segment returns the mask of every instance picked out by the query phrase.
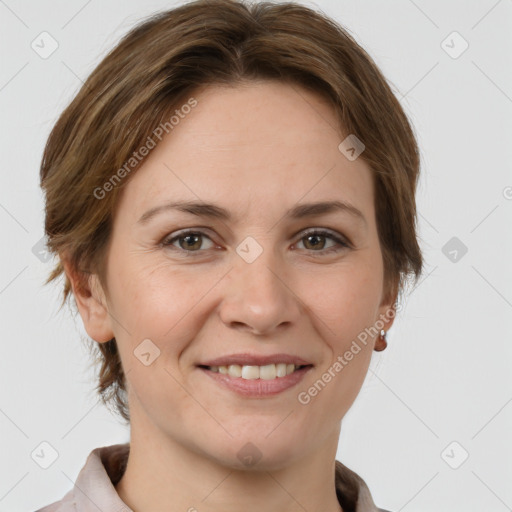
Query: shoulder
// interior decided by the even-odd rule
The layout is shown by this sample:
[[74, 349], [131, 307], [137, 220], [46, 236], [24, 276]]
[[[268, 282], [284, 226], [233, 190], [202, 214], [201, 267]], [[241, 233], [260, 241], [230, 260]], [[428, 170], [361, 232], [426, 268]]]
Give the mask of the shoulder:
[[121, 500], [114, 487], [125, 470], [126, 462], [129, 452], [129, 443], [98, 447], [91, 451], [78, 475], [74, 486], [62, 499], [40, 508], [35, 512], [73, 512], [89, 510], [91, 500], [99, 510], [108, 510], [115, 504], [120, 511], [125, 504]]
[[385, 509], [378, 508], [373, 499], [370, 491], [366, 483], [362, 477], [339, 461], [335, 461], [336, 488], [339, 501], [343, 508], [349, 510], [356, 512], [391, 512]]
[[75, 501], [73, 498], [73, 491], [71, 490], [60, 500], [47, 505], [37, 510], [36, 512], [76, 512], [77, 510]]

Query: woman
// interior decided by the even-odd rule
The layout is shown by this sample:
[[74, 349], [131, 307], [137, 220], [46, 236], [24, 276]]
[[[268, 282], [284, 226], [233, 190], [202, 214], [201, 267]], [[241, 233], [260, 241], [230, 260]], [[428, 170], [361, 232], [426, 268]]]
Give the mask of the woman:
[[87, 333], [97, 344], [101, 357], [98, 390], [107, 405], [112, 400], [131, 428], [130, 443], [93, 449], [72, 490], [61, 500], [43, 508], [39, 512], [106, 510], [271, 511], [378, 512], [365, 481], [335, 458], [343, 419], [362, 386], [374, 350], [383, 350], [408, 276], [421, 275], [422, 257], [416, 235], [415, 191], [419, 172], [418, 147], [406, 115], [374, 62], [343, 28], [321, 14], [298, 4], [245, 3], [226, 0], [201, 0], [158, 14], [131, 30], [93, 72], [51, 131], [41, 167], [41, 183], [46, 196], [46, 230], [49, 248], [61, 259], [47, 282], [65, 273], [63, 304], [72, 292]]

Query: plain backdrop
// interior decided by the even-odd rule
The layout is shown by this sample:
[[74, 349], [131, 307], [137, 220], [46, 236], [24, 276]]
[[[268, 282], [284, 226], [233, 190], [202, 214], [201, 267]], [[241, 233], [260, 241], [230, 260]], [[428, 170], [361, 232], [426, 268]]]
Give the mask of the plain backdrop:
[[[394, 511], [485, 512], [512, 510], [512, 377], [512, 257], [512, 1], [319, 0], [301, 3], [322, 10], [345, 26], [381, 67], [415, 127], [422, 153], [422, 174], [418, 191], [419, 233], [426, 264], [421, 284], [411, 293], [388, 336], [388, 350], [374, 354], [370, 370], [357, 401], [344, 419], [337, 458], [364, 477], [378, 506]], [[0, 0], [0, 53], [1, 165], [0, 208], [1, 243], [0, 306], [2, 335], [0, 365], [0, 512], [27, 512], [60, 499], [70, 489], [89, 452], [95, 447], [129, 441], [129, 431], [94, 396], [95, 372], [81, 338], [86, 335], [79, 315], [75, 319], [66, 307], [59, 314], [60, 284], [42, 286], [54, 262], [41, 260], [38, 250], [43, 234], [43, 198], [39, 188], [39, 167], [44, 144], [56, 119], [88, 75], [124, 33], [145, 16], [181, 3], [161, 0], [74, 0], [34, 1]], [[47, 470], [39, 466], [30, 455], [45, 441], [58, 451], [58, 458]], [[45, 31], [59, 46], [45, 59], [32, 46]]]

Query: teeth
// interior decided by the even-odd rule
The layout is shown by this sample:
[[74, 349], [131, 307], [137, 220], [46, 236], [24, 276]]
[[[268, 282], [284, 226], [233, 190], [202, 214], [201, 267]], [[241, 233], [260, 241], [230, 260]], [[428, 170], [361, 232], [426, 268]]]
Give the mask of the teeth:
[[259, 371], [259, 375], [260, 379], [269, 380], [276, 378], [276, 365], [274, 364], [268, 364], [270, 365], [261, 366]]
[[230, 365], [228, 368], [228, 375], [232, 377], [241, 377], [242, 375], [242, 366], [238, 365]]
[[248, 366], [244, 365], [243, 367], [242, 365], [242, 373], [241, 375], [243, 379], [251, 380], [254, 379], [258, 379], [260, 376], [260, 367], [258, 366]]
[[284, 377], [294, 372], [299, 367], [293, 364], [279, 363], [277, 364], [270, 364], [262, 366], [246, 365], [239, 365], [235, 364], [227, 366], [213, 366], [209, 367], [209, 370], [234, 377], [240, 377], [247, 380], [261, 379], [266, 380], [271, 380], [277, 377]]
[[[286, 376], [287, 372], [287, 364], [283, 363], [281, 363], [276, 365], [276, 373], [277, 377], [282, 377]], [[293, 364], [294, 368], [296, 367]]]

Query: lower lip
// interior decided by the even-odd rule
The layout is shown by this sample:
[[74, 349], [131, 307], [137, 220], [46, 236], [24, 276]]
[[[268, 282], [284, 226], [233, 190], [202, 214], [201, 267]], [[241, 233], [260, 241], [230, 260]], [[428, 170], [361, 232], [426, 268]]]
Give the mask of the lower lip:
[[312, 369], [312, 365], [297, 370], [290, 374], [285, 376], [267, 380], [263, 379], [244, 379], [240, 377], [234, 377], [216, 372], [211, 371], [205, 368], [198, 368], [220, 385], [237, 393], [240, 395], [250, 397], [264, 397], [276, 395], [294, 386], [300, 382], [308, 371]]

